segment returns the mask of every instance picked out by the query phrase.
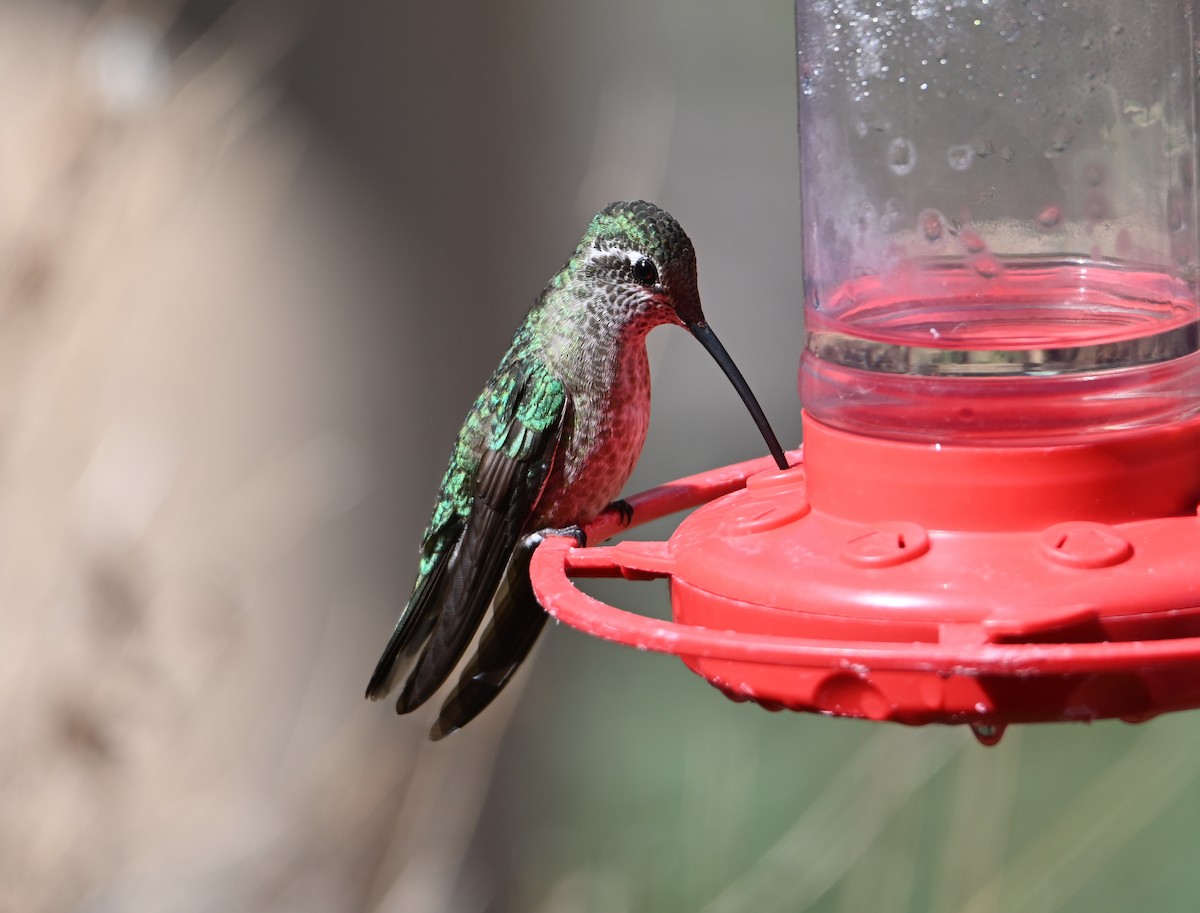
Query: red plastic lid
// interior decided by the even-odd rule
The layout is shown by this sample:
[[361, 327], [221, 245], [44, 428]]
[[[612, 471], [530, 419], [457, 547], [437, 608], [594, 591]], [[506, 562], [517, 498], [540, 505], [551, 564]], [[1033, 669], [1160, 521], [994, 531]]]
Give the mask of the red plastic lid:
[[[551, 615], [588, 633], [645, 649], [675, 654], [734, 700], [754, 700], [766, 706], [908, 723], [967, 722], [988, 742], [1008, 723], [1117, 717], [1133, 721], [1200, 705], [1200, 519], [1200, 422], [1139, 432], [1078, 446], [969, 448], [886, 441], [837, 431], [805, 417], [806, 458], [782, 473], [761, 459], [682, 480], [631, 499], [637, 524], [702, 503], [666, 543], [626, 541], [611, 547], [576, 549], [568, 539], [547, 540], [533, 557], [534, 589]], [[574, 588], [569, 576], [669, 577], [675, 622], [663, 622], [604, 606]], [[589, 531], [593, 542], [615, 532], [616, 519], [604, 514]]]

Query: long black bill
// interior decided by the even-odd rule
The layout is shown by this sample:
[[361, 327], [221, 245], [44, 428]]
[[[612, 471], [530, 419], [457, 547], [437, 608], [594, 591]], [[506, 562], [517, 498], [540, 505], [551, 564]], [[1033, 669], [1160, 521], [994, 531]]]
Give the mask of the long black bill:
[[784, 453], [766, 417], [744, 378], [715, 334], [705, 321], [699, 321], [695, 323], [688, 323], [687, 328], [712, 356], [727, 376], [751, 414], [771, 453], [780, 470], [786, 470], [788, 466]]

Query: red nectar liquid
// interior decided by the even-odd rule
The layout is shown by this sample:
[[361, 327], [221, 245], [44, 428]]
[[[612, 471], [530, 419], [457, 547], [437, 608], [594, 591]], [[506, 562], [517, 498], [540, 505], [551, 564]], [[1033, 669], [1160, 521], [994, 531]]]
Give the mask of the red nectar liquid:
[[986, 274], [959, 261], [920, 263], [882, 278], [873, 275], [848, 282], [809, 306], [805, 348], [800, 367], [800, 397], [807, 412], [834, 428], [895, 439], [980, 444], [1065, 443], [1183, 420], [1200, 412], [1200, 337], [1195, 289], [1179, 278], [1147, 268], [1112, 261], [992, 259]]

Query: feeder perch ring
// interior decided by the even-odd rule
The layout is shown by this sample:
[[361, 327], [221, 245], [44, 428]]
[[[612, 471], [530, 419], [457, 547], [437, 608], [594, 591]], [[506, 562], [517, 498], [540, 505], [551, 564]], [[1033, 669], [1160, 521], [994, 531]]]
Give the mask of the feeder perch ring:
[[[1135, 723], [1169, 711], [1200, 708], [1200, 591], [1184, 571], [1200, 551], [1200, 520], [1174, 516], [1120, 525], [1075, 520], [1032, 531], [937, 531], [906, 520], [857, 525], [816, 511], [808, 501], [802, 452], [790, 453], [791, 470], [778, 472], [767, 459], [754, 460], [672, 482], [630, 498], [634, 526], [700, 505], [667, 542], [624, 541], [610, 546], [578, 548], [570, 538], [549, 538], [537, 549], [530, 568], [535, 592], [551, 617], [594, 636], [644, 650], [675, 655], [734, 701], [756, 701], [765, 707], [915, 724], [968, 723], [984, 742], [995, 741], [1008, 723], [1119, 718]], [[676, 620], [664, 621], [605, 605], [577, 589], [572, 577], [668, 578]], [[586, 529], [589, 542], [603, 541], [620, 530], [616, 514], [605, 513]], [[752, 563], [760, 549], [776, 565], [774, 579]], [[1143, 580], [1155, 570], [1175, 583], [1156, 589]], [[742, 579], [734, 597], [721, 584], [732, 574]], [[1141, 579], [1141, 596], [1128, 595]]]

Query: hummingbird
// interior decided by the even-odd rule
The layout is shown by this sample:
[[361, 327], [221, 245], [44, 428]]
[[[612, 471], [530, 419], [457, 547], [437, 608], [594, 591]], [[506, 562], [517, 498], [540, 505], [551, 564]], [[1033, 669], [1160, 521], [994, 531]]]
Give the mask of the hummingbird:
[[689, 237], [673, 217], [651, 202], [635, 201], [608, 204], [591, 221], [575, 251], [535, 301], [499, 364], [474, 403], [459, 433], [422, 542], [415, 586], [366, 689], [367, 699], [383, 699], [405, 677], [396, 708], [408, 714], [429, 700], [456, 668], [492, 606], [491, 616], [472, 656], [440, 710], [429, 737], [436, 741], [466, 725], [493, 701], [531, 650], [548, 617], [536, 600], [528, 574], [533, 550], [547, 535], [567, 535], [586, 546], [583, 526], [611, 507], [628, 526], [633, 509], [616, 499], [630, 476], [644, 444], [650, 418], [650, 375], [645, 339], [650, 330], [665, 323], [685, 327], [706, 348], [727, 375], [750, 412], [780, 469], [788, 468], [784, 453], [751, 390], [704, 318], [699, 297], [695, 251]]

